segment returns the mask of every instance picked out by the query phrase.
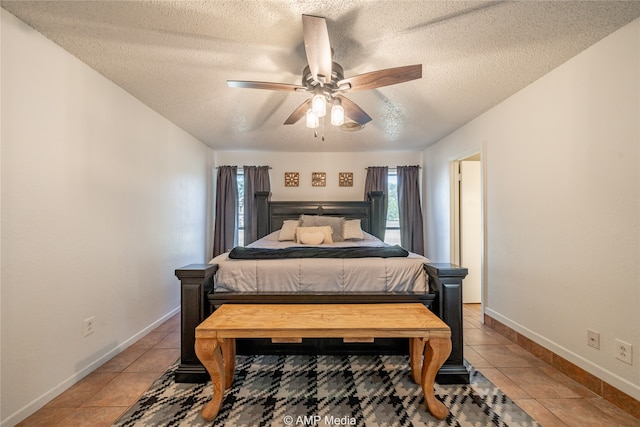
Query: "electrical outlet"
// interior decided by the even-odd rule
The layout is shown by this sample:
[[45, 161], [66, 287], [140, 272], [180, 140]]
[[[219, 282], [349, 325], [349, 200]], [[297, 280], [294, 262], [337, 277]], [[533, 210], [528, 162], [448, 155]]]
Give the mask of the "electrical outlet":
[[631, 365], [632, 363], [632, 344], [623, 341], [616, 338], [615, 343], [615, 358]]
[[95, 317], [91, 316], [93, 317], [88, 318], [83, 321], [83, 336], [85, 337], [94, 333], [94, 325]]
[[590, 329], [587, 329], [587, 345], [594, 348], [599, 350], [600, 348], [600, 333]]

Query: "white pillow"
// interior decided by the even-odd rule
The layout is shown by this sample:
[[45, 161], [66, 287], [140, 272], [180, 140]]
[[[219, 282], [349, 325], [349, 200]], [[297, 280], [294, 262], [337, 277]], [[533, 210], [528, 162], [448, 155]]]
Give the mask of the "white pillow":
[[300, 241], [302, 244], [313, 245], [321, 245], [324, 241], [324, 233], [321, 231], [307, 231], [305, 232], [299, 233]]
[[278, 241], [287, 241], [292, 240], [290, 241], [296, 240], [296, 230], [299, 224], [299, 220], [285, 220], [278, 236]]
[[343, 225], [343, 236], [344, 240], [354, 239], [358, 239], [362, 240], [364, 238], [364, 234], [361, 228], [361, 220], [357, 219], [352, 220], [346, 220]]
[[301, 237], [304, 234], [309, 233], [322, 232], [324, 237], [323, 241], [317, 244], [324, 243], [333, 243], [332, 236], [332, 230], [331, 226], [322, 226], [320, 227], [298, 227], [296, 231], [297, 241], [298, 245], [299, 244], [303, 243]]

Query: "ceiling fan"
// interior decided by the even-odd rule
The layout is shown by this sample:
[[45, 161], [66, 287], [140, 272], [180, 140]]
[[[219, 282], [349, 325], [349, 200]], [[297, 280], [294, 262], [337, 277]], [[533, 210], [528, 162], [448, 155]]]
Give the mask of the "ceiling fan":
[[[331, 103], [331, 124], [345, 130], [359, 129], [373, 119], [363, 109], [341, 94], [351, 91], [366, 90], [402, 83], [423, 77], [421, 64], [379, 70], [345, 78], [343, 68], [331, 59], [333, 51], [331, 47], [325, 18], [302, 14], [304, 44], [308, 64], [302, 72], [302, 85], [253, 81], [227, 80], [228, 86], [234, 88], [245, 88], [281, 91], [308, 92], [313, 96], [298, 106], [283, 124], [290, 125], [296, 123], [305, 115], [307, 127], [316, 129], [327, 113], [327, 105]], [[351, 119], [350, 126], [345, 122], [345, 118]]]

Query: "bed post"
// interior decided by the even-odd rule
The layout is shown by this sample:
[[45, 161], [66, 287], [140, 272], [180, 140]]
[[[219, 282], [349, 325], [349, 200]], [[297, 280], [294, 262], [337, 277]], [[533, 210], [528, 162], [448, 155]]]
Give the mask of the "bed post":
[[179, 383], [188, 382], [207, 382], [208, 375], [195, 353], [195, 328], [210, 315], [209, 303], [206, 294], [213, 289], [214, 275], [218, 268], [218, 264], [191, 264], [175, 270], [176, 276], [180, 279], [181, 285], [181, 357], [180, 364], [175, 374], [175, 381]]
[[370, 233], [379, 239], [384, 240], [385, 228], [385, 215], [386, 213], [384, 207], [384, 192], [380, 191], [373, 191], [368, 194], [368, 199], [371, 203]]
[[452, 352], [439, 371], [437, 381], [442, 384], [450, 384], [469, 383], [469, 372], [464, 364], [463, 349], [463, 321], [462, 282], [468, 273], [468, 269], [454, 264], [442, 263], [426, 263], [425, 269], [429, 277], [429, 289], [436, 294], [435, 306], [436, 314], [451, 328]]
[[257, 235], [258, 239], [259, 239], [265, 236], [269, 233], [270, 226], [269, 221], [269, 201], [271, 193], [267, 191], [260, 191], [255, 193], [255, 197], [257, 205]]

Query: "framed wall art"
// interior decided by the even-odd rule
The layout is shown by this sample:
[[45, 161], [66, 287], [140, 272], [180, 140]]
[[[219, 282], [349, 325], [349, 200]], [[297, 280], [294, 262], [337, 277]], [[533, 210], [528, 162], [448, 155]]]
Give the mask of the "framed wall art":
[[315, 187], [325, 187], [326, 185], [326, 173], [324, 172], [312, 172], [312, 186]]
[[339, 172], [339, 186], [342, 187], [353, 187], [353, 172]]
[[299, 185], [299, 173], [297, 172], [284, 172], [284, 183], [285, 187], [298, 187]]

